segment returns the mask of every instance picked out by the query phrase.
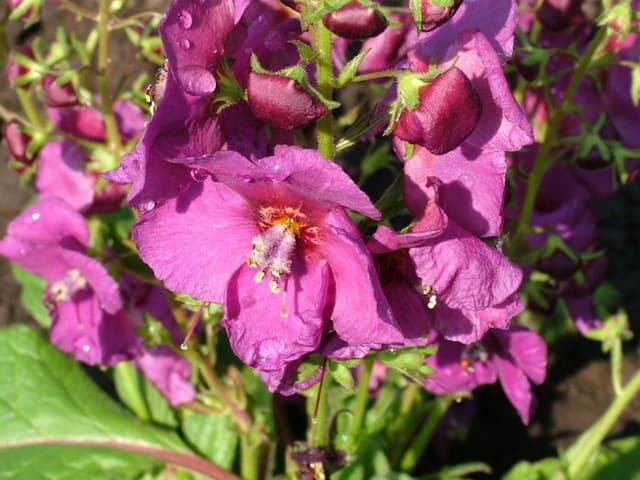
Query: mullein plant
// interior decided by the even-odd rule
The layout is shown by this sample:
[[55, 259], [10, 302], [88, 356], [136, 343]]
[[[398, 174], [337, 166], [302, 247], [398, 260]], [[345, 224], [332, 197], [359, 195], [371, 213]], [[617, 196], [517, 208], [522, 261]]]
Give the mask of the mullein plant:
[[[599, 16], [579, 8], [578, 2], [496, 0], [326, 1], [171, 0], [163, 14], [129, 11], [124, 1], [100, 0], [96, 10], [64, 0], [56, 5], [93, 25], [85, 39], [59, 30], [53, 43], [40, 39], [9, 52], [5, 71], [24, 114], [1, 108], [11, 167], [38, 191], [31, 205], [10, 223], [0, 246], [23, 288], [25, 306], [49, 333], [50, 343], [100, 377], [138, 419], [112, 405], [77, 432], [63, 428], [78, 413], [59, 413], [60, 425], [1, 441], [91, 446], [96, 464], [122, 451], [147, 457], [119, 457], [112, 470], [98, 473], [89, 461], [85, 475], [112, 477], [115, 470], [136, 478], [273, 478], [413, 478], [439, 421], [453, 401], [468, 398], [476, 387], [499, 382], [524, 425], [536, 419], [533, 386], [545, 381], [548, 354], [539, 313], [562, 297], [580, 332], [602, 341], [611, 352], [616, 391], [627, 403], [640, 385], [623, 386], [618, 374], [622, 342], [629, 334], [622, 310], [605, 314], [593, 293], [601, 286], [607, 264], [597, 240], [593, 204], [613, 192], [636, 156], [638, 5], [626, 1]], [[113, 83], [112, 36], [131, 43], [138, 59], [156, 64], [131, 82]], [[28, 372], [49, 361], [74, 363], [42, 344], [37, 357], [18, 351], [10, 360]], [[295, 436], [300, 427], [282, 411], [283, 395], [295, 410], [299, 396], [307, 397], [307, 434]], [[38, 21], [40, 1], [9, 2], [9, 20]], [[602, 441], [570, 449], [568, 467], [575, 475]], [[115, 415], [132, 425], [114, 436], [105, 423]], [[3, 332], [10, 341], [40, 342], [23, 330]], [[21, 398], [7, 383], [2, 390], [19, 411]], [[459, 466], [461, 474], [487, 470], [487, 465]], [[44, 404], [35, 423], [57, 413]], [[377, 173], [384, 192], [370, 196]], [[114, 402], [98, 390], [99, 406]], [[169, 437], [167, 427], [177, 429], [182, 437]]]

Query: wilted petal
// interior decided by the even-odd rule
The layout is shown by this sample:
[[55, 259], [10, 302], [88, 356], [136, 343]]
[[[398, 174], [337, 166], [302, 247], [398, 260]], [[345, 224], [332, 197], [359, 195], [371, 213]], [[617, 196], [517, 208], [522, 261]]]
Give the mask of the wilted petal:
[[450, 223], [445, 233], [426, 246], [410, 249], [410, 254], [415, 263], [418, 276], [435, 290], [439, 300], [451, 308], [478, 311], [502, 302], [517, 290], [522, 279], [522, 272], [496, 249], [489, 246], [454, 224]]

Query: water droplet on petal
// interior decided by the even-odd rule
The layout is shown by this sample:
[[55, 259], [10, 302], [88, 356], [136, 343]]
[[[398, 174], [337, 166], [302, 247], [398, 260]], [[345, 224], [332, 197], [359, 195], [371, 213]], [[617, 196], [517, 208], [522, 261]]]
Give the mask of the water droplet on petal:
[[183, 342], [180, 346], [180, 349], [183, 351], [185, 351], [189, 349], [189, 348], [188, 344], [184, 343]]
[[207, 180], [210, 176], [209, 172], [203, 169], [192, 169], [190, 172], [191, 178], [195, 181], [199, 182], [203, 182]]
[[32, 221], [37, 221], [41, 218], [41, 214], [38, 212], [34, 212], [31, 216]]
[[193, 21], [193, 19], [191, 15], [188, 11], [184, 10], [182, 10], [178, 15], [178, 20], [180, 27], [186, 30], [190, 29], [192, 25]]
[[179, 41], [180, 45], [184, 50], [188, 50], [191, 49], [192, 45], [191, 41], [187, 39], [183, 39]]
[[146, 200], [140, 202], [137, 207], [140, 212], [142, 213], [146, 213], [151, 211], [155, 208], [156, 204], [153, 200]]
[[250, 183], [253, 182], [253, 178], [251, 176], [247, 175], [242, 175], [241, 178], [242, 181], [246, 183]]
[[474, 182], [474, 177], [468, 174], [462, 174], [459, 178], [459, 179], [465, 186], [469, 187], [473, 186]]

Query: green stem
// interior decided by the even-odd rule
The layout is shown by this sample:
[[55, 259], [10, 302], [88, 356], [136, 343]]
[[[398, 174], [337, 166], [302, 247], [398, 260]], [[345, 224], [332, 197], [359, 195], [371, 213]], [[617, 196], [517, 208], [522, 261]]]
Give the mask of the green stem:
[[240, 472], [243, 480], [260, 480], [260, 458], [259, 445], [255, 445], [253, 440], [250, 434], [241, 436], [241, 451]]
[[45, 129], [45, 124], [40, 115], [31, 97], [29, 90], [24, 88], [18, 87], [15, 91], [22, 108], [24, 112], [32, 126], [42, 131]]
[[[568, 462], [565, 470], [569, 479], [577, 479], [589, 461], [593, 456], [608, 433], [624, 410], [633, 399], [640, 391], [640, 371], [638, 371], [627, 384], [618, 396], [614, 400], [602, 417], [586, 432], [577, 441], [570, 449], [567, 453]], [[558, 472], [554, 478], [563, 478], [562, 473]]]
[[212, 368], [206, 363], [206, 359], [201, 358], [199, 362], [200, 371], [206, 382], [218, 395], [222, 401], [227, 407], [238, 423], [242, 431], [246, 432], [250, 430], [252, 423], [251, 419], [245, 410], [239, 407], [229, 396], [225, 387]]
[[510, 246], [510, 253], [512, 257], [519, 255], [524, 247], [524, 239], [529, 227], [531, 216], [535, 205], [535, 201], [544, 175], [553, 163], [553, 158], [550, 153], [556, 143], [564, 117], [572, 105], [573, 99], [581, 82], [586, 74], [592, 60], [599, 47], [606, 37], [607, 27], [603, 25], [597, 32], [584, 55], [581, 59], [569, 83], [564, 97], [559, 106], [554, 112], [546, 129], [543, 143], [539, 147], [529, 179], [528, 186], [519, 219]]
[[372, 72], [370, 73], [358, 75], [354, 77], [350, 80], [350, 83], [355, 83], [362, 82], [379, 79], [391, 78], [395, 78], [399, 77], [403, 73], [407, 72], [400, 72], [393, 70], [384, 70], [382, 71]]
[[105, 121], [107, 141], [111, 150], [118, 160], [122, 154], [122, 146], [117, 124], [113, 109], [113, 104], [108, 84], [109, 43], [110, 32], [109, 27], [109, 10], [110, 0], [100, 0], [99, 6], [98, 27], [99, 40], [98, 51], [98, 80], [102, 103], [102, 113]]
[[[325, 98], [331, 99], [333, 95], [333, 85], [334, 81], [333, 74], [332, 47], [332, 34], [321, 22], [317, 22], [313, 27], [315, 35], [316, 50], [318, 54], [317, 72], [318, 90]], [[333, 117], [330, 110], [318, 121], [318, 130], [317, 135], [318, 145], [318, 149], [325, 159], [333, 159], [335, 152], [333, 129]]]
[[611, 359], [610, 357], [612, 385], [615, 395], [618, 396], [622, 394], [622, 370], [623, 356], [622, 341], [619, 337], [615, 339], [611, 349]]
[[312, 425], [310, 435], [310, 442], [313, 447], [324, 447], [329, 445], [328, 422], [329, 413], [328, 398], [328, 393], [329, 389], [327, 384], [329, 380], [327, 372], [326, 364], [323, 368], [323, 372], [316, 399], [311, 398], [311, 400], [315, 400], [313, 410], [311, 421]]
[[369, 396], [369, 382], [373, 368], [373, 358], [364, 358], [363, 367], [358, 388], [356, 395], [356, 402], [352, 421], [349, 430], [347, 439], [344, 446], [345, 450], [350, 451], [354, 449], [358, 442], [364, 419], [366, 413], [367, 403]]
[[441, 397], [436, 399], [427, 419], [416, 438], [402, 458], [401, 469], [408, 472], [414, 469], [417, 463], [424, 453], [439, 422], [448, 409], [452, 401], [450, 397]]
[[390, 458], [393, 466], [399, 466], [406, 444], [411, 432], [415, 428], [414, 417], [412, 411], [417, 402], [421, 399], [420, 394], [423, 387], [414, 382], [409, 382], [407, 387], [404, 389], [400, 405], [400, 410], [395, 420], [390, 426], [387, 437], [398, 440], [393, 443], [391, 450]]

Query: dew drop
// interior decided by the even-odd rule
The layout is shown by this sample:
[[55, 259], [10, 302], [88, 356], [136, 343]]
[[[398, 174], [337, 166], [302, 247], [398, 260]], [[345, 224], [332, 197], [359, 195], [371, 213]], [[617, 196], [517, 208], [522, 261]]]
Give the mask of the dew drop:
[[209, 172], [203, 169], [193, 169], [190, 171], [190, 175], [193, 180], [199, 182], [203, 182], [207, 180], [210, 176]]
[[187, 343], [181, 343], [180, 348], [183, 351], [185, 351], [189, 349], [189, 347]]
[[182, 29], [186, 30], [190, 29], [193, 23], [193, 19], [191, 14], [187, 11], [186, 10], [182, 10], [178, 15], [178, 20], [179, 24]]
[[191, 49], [192, 45], [191, 41], [187, 39], [183, 39], [179, 41], [180, 46], [185, 50], [187, 50]]
[[178, 71], [179, 80], [187, 92], [193, 95], [200, 96], [212, 93], [216, 87], [216, 81], [214, 76], [206, 69], [196, 66], [186, 66]]
[[34, 212], [31, 216], [31, 220], [35, 222], [36, 221], [37, 221], [41, 218], [41, 214], [38, 212]]
[[468, 174], [464, 174], [460, 176], [459, 179], [465, 186], [469, 187], [473, 186], [474, 182], [474, 177]]
[[315, 425], [319, 422], [318, 421], [316, 417], [312, 417], [311, 422], [314, 426]]
[[81, 348], [84, 353], [85, 351], [85, 353], [90, 351], [91, 349], [90, 345], [86, 344], [83, 344]]
[[251, 183], [253, 182], [253, 178], [251, 176], [247, 175], [243, 175], [240, 177], [243, 182], [247, 183]]
[[138, 204], [138, 208], [141, 213], [147, 213], [153, 210], [156, 206], [154, 201], [152, 200], [145, 200], [147, 201], [143, 201]]

